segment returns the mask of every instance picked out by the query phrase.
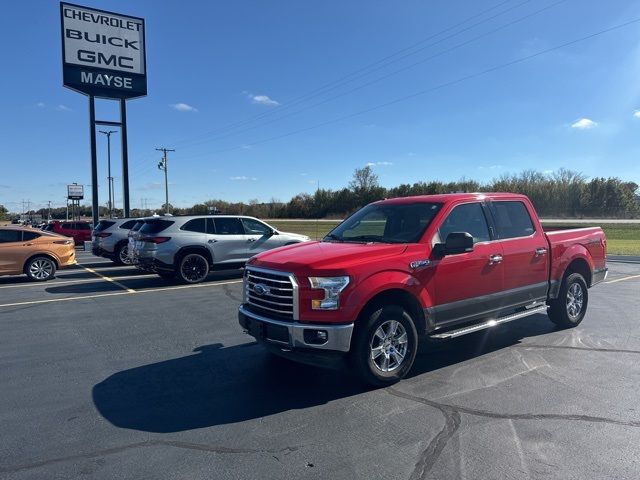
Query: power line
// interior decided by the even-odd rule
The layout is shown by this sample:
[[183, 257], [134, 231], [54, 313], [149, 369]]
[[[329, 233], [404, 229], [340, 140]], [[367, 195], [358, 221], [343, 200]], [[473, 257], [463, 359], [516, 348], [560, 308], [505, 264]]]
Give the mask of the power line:
[[[262, 139], [245, 145], [252, 146], [269, 142], [315, 129], [355, 117], [420, 96], [451, 86], [501, 70], [517, 64], [522, 63], [545, 54], [580, 43], [585, 41], [628, 26], [640, 22], [640, 18], [634, 19], [582, 37], [557, 45], [553, 47], [500, 64], [475, 73], [464, 76], [426, 89], [420, 90], [415, 92], [375, 106], [329, 120], [307, 127], [295, 130], [282, 134]], [[236, 147], [185, 157], [185, 159], [237, 150], [242, 147]]]
[[468, 45], [502, 30], [532, 17], [561, 4], [568, 0], [560, 0], [554, 3], [486, 32], [420, 60], [388, 73], [384, 75], [346, 91], [297, 110], [293, 112], [259, 124], [234, 132], [193, 143], [190, 146], [201, 144], [213, 140], [217, 140], [237, 135], [285, 119], [334, 100], [345, 96], [374, 84], [438, 57]]
[[271, 110], [213, 130], [189, 139], [177, 140], [174, 144], [184, 145], [203, 138], [237, 128], [287, 109], [359, 79], [396, 62], [425, 50], [446, 40], [452, 38], [524, 5], [533, 0], [525, 0], [492, 16], [480, 21], [446, 37], [409, 53], [405, 53], [443, 34], [455, 29], [500, 7], [512, 1], [506, 0], [466, 19], [442, 30], [380, 59], [354, 71], [336, 80], [327, 83], [315, 89]]

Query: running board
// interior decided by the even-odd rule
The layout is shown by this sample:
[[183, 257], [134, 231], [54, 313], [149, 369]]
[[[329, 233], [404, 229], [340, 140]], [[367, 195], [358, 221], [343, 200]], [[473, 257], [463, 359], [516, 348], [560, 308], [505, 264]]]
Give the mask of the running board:
[[437, 334], [430, 335], [430, 338], [441, 339], [449, 339], [454, 338], [489, 328], [535, 314], [542, 313], [546, 313], [548, 306], [543, 304], [542, 306], [533, 308], [520, 312], [515, 313], [507, 316], [489, 320], [485, 322], [466, 327]]

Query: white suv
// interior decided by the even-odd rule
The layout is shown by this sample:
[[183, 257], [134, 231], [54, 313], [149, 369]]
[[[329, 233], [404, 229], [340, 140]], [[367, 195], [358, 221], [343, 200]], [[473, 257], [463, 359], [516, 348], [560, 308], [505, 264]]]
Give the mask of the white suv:
[[256, 218], [243, 216], [213, 215], [215, 216], [191, 216], [175, 217], [167, 216], [146, 218], [136, 235], [132, 253], [136, 259], [138, 268], [155, 272], [166, 279], [176, 277], [184, 283], [197, 283], [203, 281], [212, 269], [241, 268], [249, 258], [261, 252], [283, 246], [308, 241], [309, 237], [297, 234], [281, 232]]

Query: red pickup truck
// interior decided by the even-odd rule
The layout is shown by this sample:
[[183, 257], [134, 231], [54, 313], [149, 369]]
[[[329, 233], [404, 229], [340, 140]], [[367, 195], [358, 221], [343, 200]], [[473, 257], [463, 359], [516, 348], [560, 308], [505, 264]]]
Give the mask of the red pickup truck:
[[347, 365], [365, 382], [380, 386], [396, 382], [405, 376], [413, 364], [420, 337], [447, 339], [489, 328], [534, 314], [547, 313], [552, 321], [562, 328], [577, 326], [586, 314], [589, 288], [606, 278], [606, 238], [600, 227], [544, 232], [531, 201], [526, 196], [506, 193], [465, 193], [401, 198], [379, 201], [366, 206], [341, 223], [321, 241], [302, 243], [262, 253], [250, 259], [244, 272], [244, 300], [239, 309], [239, 322], [245, 331], [263, 343], [271, 352], [302, 362], [326, 366]]

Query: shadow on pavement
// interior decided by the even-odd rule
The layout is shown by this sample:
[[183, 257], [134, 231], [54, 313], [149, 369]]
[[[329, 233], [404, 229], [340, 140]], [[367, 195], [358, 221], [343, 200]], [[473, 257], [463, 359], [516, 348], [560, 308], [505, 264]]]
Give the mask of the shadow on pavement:
[[[268, 416], [291, 410], [307, 408], [324, 404], [334, 400], [360, 394], [368, 390], [345, 372], [316, 368], [273, 357], [255, 343], [224, 348], [220, 343], [196, 348], [194, 354], [118, 372], [93, 387], [93, 402], [102, 416], [118, 427], [151, 432], [174, 432], [244, 421]], [[519, 343], [522, 338], [550, 333], [555, 329], [545, 316], [530, 317], [529, 322], [513, 322], [516, 328], [503, 328], [497, 332], [475, 334], [438, 345], [428, 342], [419, 354], [410, 375], [415, 382], [417, 376], [424, 375], [423, 382], [430, 382], [427, 373]]]

